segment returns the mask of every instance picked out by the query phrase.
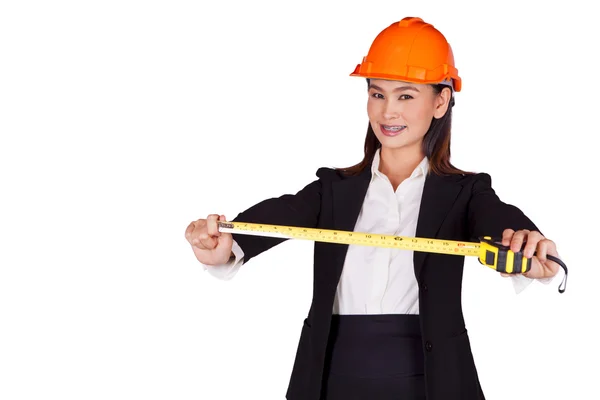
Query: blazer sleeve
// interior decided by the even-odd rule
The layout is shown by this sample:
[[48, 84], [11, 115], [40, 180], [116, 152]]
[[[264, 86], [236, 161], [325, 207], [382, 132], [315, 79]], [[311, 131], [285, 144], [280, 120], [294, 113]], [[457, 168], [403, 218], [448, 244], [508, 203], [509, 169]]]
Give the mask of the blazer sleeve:
[[524, 229], [540, 231], [537, 227], [520, 209], [513, 205], [503, 202], [494, 191], [491, 184], [491, 176], [486, 173], [481, 173], [476, 175], [469, 202], [467, 215], [469, 240], [477, 242], [481, 236], [501, 237], [504, 230], [507, 229], [519, 230]]
[[[312, 228], [317, 227], [321, 206], [322, 180], [318, 179], [310, 183], [295, 194], [285, 194], [279, 197], [264, 200], [240, 213], [232, 220], [235, 222], [263, 223], [267, 224], [294, 226]], [[257, 236], [233, 233], [233, 238], [242, 250], [244, 255], [244, 263], [248, 263], [253, 258], [265, 251], [289, 239]]]

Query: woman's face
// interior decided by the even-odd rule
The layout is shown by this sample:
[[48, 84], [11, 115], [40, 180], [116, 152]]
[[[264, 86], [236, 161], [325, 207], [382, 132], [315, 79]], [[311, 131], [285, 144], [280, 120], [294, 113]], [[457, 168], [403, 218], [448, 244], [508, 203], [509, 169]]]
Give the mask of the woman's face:
[[450, 89], [444, 89], [440, 94], [436, 94], [432, 86], [427, 84], [420, 84], [371, 78], [368, 91], [369, 95], [367, 109], [371, 127], [382, 145], [391, 149], [398, 149], [402, 148], [409, 149], [413, 148], [417, 151], [421, 151], [421, 140], [427, 132], [433, 118], [440, 118], [445, 114], [451, 95]]

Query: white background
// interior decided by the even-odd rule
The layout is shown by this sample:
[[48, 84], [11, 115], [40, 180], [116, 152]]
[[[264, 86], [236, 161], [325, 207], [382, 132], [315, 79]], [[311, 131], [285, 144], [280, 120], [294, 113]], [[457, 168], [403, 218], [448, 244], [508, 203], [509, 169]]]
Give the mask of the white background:
[[220, 281], [202, 270], [183, 235], [187, 224], [210, 213], [224, 213], [229, 219], [260, 200], [295, 192], [314, 179], [318, 166], [349, 166], [360, 160], [367, 125], [365, 80], [349, 76], [381, 29], [405, 16], [420, 16], [441, 30], [452, 45], [463, 86], [455, 108], [452, 147], [453, 163], [463, 169], [489, 172], [500, 198], [521, 208], [557, 246], [571, 273], [566, 293], [557, 293], [558, 279], [549, 286], [536, 282], [517, 296], [509, 281], [470, 257], [465, 263], [463, 299], [465, 318], [486, 399], [532, 399], [598, 398], [598, 317], [597, 194], [597, 139], [598, 29], [592, 1], [487, 3], [374, 1], [316, 2], [267, 2], [121, 1], [3, 1], [0, 13], [0, 399], [284, 399], [301, 327], [311, 300], [312, 242], [288, 241], [248, 263], [232, 281]]

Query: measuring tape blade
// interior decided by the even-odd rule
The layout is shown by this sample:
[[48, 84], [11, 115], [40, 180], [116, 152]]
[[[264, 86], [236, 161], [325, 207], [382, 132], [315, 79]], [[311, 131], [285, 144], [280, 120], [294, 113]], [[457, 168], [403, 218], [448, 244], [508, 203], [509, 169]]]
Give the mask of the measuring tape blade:
[[[399, 236], [374, 233], [336, 230], [243, 222], [233, 222], [217, 221], [219, 231], [223, 232], [286, 239], [295, 239], [342, 244], [368, 246], [433, 253], [477, 257], [480, 263], [497, 271], [512, 274], [525, 273], [531, 269], [532, 259], [524, 257], [523, 251], [513, 252], [509, 246], [503, 246], [501, 238], [493, 238], [489, 236], [481, 237], [479, 243], [428, 238]], [[565, 271], [565, 275], [558, 291], [562, 293], [566, 290], [567, 267], [561, 260], [550, 255], [545, 255], [549, 259], [558, 263]]]
[[218, 221], [219, 232], [223, 232], [288, 239], [296, 239], [332, 243], [390, 248], [445, 254], [469, 256], [480, 256], [480, 243], [413, 237], [387, 235], [375, 233], [359, 232], [277, 225], [240, 222], [228, 222]]

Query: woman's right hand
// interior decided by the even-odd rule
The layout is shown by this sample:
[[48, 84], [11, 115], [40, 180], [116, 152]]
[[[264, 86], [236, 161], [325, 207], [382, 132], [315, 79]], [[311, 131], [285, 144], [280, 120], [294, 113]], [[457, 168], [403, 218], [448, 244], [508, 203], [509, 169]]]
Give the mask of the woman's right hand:
[[193, 252], [200, 263], [207, 265], [219, 265], [227, 263], [232, 255], [233, 238], [231, 233], [219, 232], [217, 221], [226, 221], [225, 215], [209, 214], [206, 219], [199, 219], [190, 223], [185, 232], [185, 237], [192, 246]]

